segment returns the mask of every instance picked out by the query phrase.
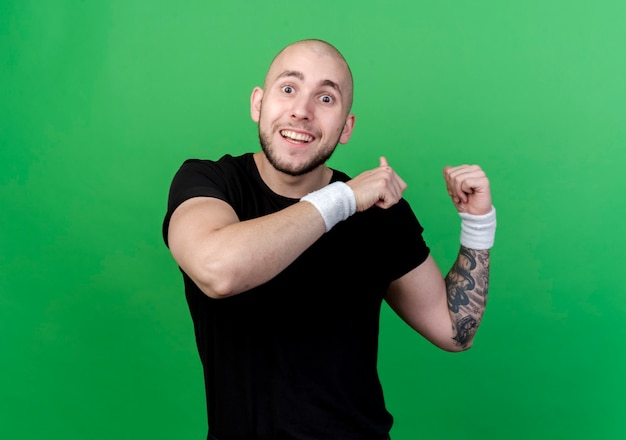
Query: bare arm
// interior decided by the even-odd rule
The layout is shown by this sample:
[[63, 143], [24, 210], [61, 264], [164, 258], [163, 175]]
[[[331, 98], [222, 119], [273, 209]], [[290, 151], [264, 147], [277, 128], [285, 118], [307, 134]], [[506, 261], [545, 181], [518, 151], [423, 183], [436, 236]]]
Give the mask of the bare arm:
[[268, 281], [282, 271], [325, 232], [323, 219], [311, 204], [301, 202], [273, 214], [246, 221], [239, 221], [233, 209], [226, 202], [213, 198], [200, 197], [187, 200], [176, 209], [171, 219], [169, 229], [169, 245], [174, 259], [206, 295], [216, 298], [237, 294]]
[[433, 258], [429, 256], [425, 262], [392, 284], [389, 289], [386, 298], [387, 302], [398, 315], [414, 329], [435, 345], [447, 351], [460, 351], [470, 348], [475, 334], [484, 314], [487, 296], [489, 272], [489, 250], [476, 251], [461, 247], [456, 261], [444, 279]]
[[[421, 265], [392, 284], [387, 295], [387, 301], [397, 314], [413, 328], [437, 346], [449, 351], [460, 351], [470, 348], [475, 334], [484, 314], [488, 292], [490, 261], [490, 253], [489, 249], [477, 250], [461, 246], [456, 261], [444, 279], [431, 256]], [[486, 214], [491, 208], [491, 197], [488, 180], [480, 168], [473, 166], [445, 167], [444, 173], [448, 190], [453, 202], [459, 211], [476, 215]]]

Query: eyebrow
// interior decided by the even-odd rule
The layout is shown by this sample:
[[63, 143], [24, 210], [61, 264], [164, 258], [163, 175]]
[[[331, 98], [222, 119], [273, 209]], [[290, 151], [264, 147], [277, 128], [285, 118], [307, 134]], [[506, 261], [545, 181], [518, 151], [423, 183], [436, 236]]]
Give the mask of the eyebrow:
[[[302, 72], [293, 70], [287, 70], [278, 75], [277, 79], [285, 77], [294, 77], [300, 80], [304, 81], [304, 75]], [[340, 85], [335, 82], [326, 78], [319, 83], [323, 86], [328, 86], [334, 89], [341, 94], [341, 90]]]
[[304, 76], [302, 72], [299, 71], [287, 70], [283, 72], [279, 75], [278, 75], [277, 79], [285, 77], [295, 77], [301, 80], [304, 80]]

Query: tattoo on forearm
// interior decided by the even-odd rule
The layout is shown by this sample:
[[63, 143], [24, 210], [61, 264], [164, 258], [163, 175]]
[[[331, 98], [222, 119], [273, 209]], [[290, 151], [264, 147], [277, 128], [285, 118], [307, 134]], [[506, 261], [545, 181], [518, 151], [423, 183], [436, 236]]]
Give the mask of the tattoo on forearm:
[[447, 289], [448, 306], [453, 319], [453, 330], [455, 343], [466, 348], [476, 332], [484, 312], [487, 300], [489, 273], [489, 250], [472, 250], [462, 246], [457, 259], [445, 280]]

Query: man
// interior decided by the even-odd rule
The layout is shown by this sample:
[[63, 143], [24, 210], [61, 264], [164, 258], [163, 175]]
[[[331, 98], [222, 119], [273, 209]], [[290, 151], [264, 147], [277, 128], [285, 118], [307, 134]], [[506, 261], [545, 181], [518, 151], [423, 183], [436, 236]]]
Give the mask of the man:
[[262, 151], [235, 157], [227, 155], [216, 161], [187, 160], [173, 179], [163, 231], [165, 240], [181, 270], [204, 371], [210, 439], [227, 440], [252, 439], [387, 439], [393, 419], [386, 409], [376, 369], [380, 306], [384, 299], [403, 320], [432, 343], [450, 352], [469, 349], [486, 306], [489, 271], [489, 251], [495, 235], [495, 217], [488, 179], [478, 166], [445, 167], [444, 176], [449, 194], [462, 218], [461, 246], [458, 258], [444, 280], [422, 237], [422, 228], [402, 195], [406, 185], [382, 156], [378, 167], [352, 178], [325, 165], [338, 143], [347, 143], [356, 122], [351, 110], [353, 86], [351, 72], [342, 55], [331, 44], [318, 40], [303, 40], [286, 47], [273, 59], [262, 87], [251, 91], [251, 117], [258, 125]]

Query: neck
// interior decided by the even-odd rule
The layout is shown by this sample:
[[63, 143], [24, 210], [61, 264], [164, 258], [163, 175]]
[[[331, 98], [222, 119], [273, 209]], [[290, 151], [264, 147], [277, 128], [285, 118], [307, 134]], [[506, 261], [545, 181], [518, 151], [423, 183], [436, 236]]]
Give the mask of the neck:
[[276, 170], [269, 162], [263, 152], [259, 152], [254, 154], [255, 163], [263, 181], [274, 192], [284, 197], [298, 199], [313, 191], [317, 190], [327, 185], [330, 181], [332, 177], [332, 170], [325, 165], [321, 165], [314, 170], [306, 174], [299, 176], [292, 176]]

